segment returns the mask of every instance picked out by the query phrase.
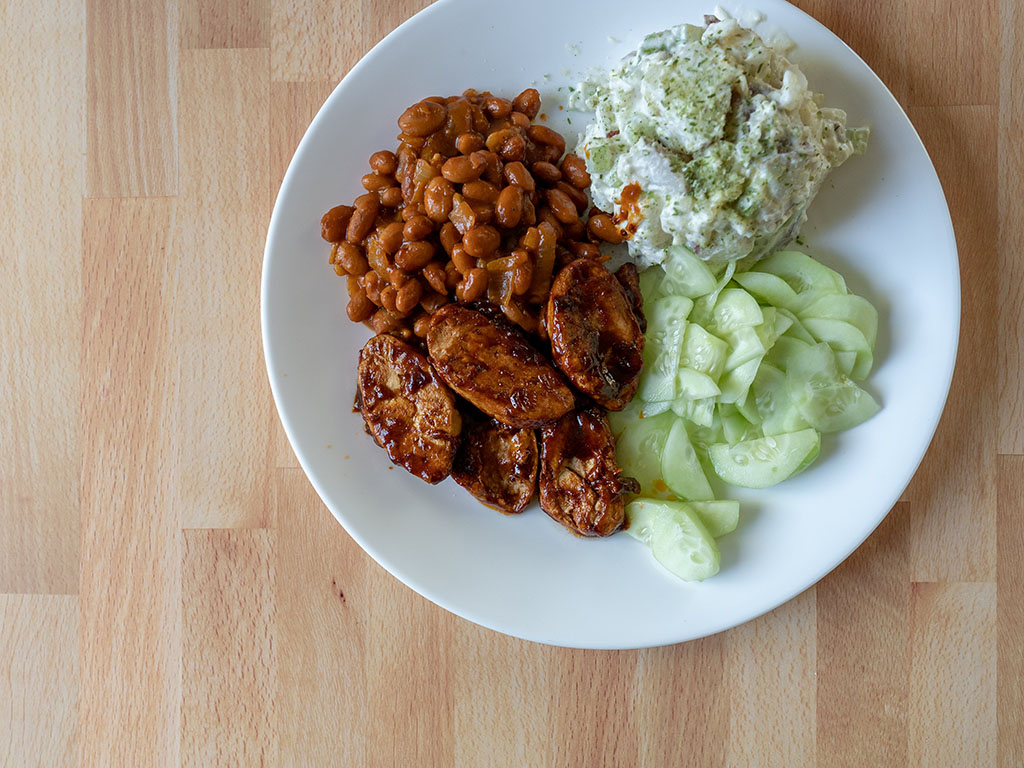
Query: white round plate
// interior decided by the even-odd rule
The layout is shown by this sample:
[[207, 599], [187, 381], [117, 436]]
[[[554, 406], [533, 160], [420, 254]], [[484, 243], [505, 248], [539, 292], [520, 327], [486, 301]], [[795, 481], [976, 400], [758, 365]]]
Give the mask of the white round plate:
[[425, 96], [457, 94], [469, 87], [511, 96], [532, 85], [540, 90], [548, 122], [574, 142], [585, 116], [560, 110], [569, 87], [593, 66], [608, 66], [633, 49], [645, 34], [683, 22], [700, 24], [712, 7], [692, 0], [633, 0], [626, 9], [621, 0], [500, 0], [441, 0], [396, 29], [354, 67], [322, 107], [295, 153], [280, 191], [268, 233], [262, 284], [262, 331], [270, 382], [285, 429], [301, 464], [325, 504], [367, 553], [409, 587], [451, 612], [497, 631], [544, 643], [585, 648], [628, 648], [662, 645], [710, 635], [769, 611], [812, 585], [849, 555], [882, 520], [913, 475], [933, 435], [951, 380], [959, 328], [959, 274], [955, 242], [944, 196], [929, 157], [905, 114], [884, 85], [852, 50], [812, 18], [780, 0], [761, 0], [765, 29], [780, 28], [798, 45], [792, 55], [829, 104], [847, 109], [850, 124], [873, 127], [868, 152], [837, 169], [813, 206], [803, 236], [809, 253], [843, 272], [852, 291], [869, 297], [881, 312], [876, 367], [867, 385], [884, 407], [877, 416], [852, 431], [824, 437], [821, 458], [809, 471], [768, 491], [735, 491], [742, 504], [740, 529], [721, 540], [721, 573], [704, 583], [683, 583], [659, 568], [646, 547], [626, 535], [594, 540], [573, 537], [535, 506], [518, 516], [504, 516], [481, 505], [450, 479], [434, 487], [395, 467], [364, 432], [360, 415], [351, 412], [358, 350], [371, 334], [345, 317], [345, 283], [327, 266], [328, 246], [318, 237], [321, 213], [362, 193], [359, 182], [372, 151], [395, 147], [396, 119], [405, 107]]

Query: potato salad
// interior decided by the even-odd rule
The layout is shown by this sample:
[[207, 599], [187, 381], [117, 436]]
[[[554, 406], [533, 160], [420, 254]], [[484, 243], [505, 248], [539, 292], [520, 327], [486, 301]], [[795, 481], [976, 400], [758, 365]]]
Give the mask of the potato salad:
[[591, 192], [597, 207], [614, 212], [615, 223], [629, 242], [629, 252], [640, 268], [665, 262], [668, 246], [685, 246], [705, 262], [752, 261], [781, 248], [794, 239], [827, 173], [866, 147], [868, 128], [848, 129], [844, 110], [825, 107], [821, 95], [812, 92], [801, 69], [733, 18], [709, 17], [706, 27], [684, 24], [646, 36], [638, 48], [609, 72], [592, 75], [573, 94], [573, 104], [596, 115], [580, 139], [577, 154], [585, 158], [592, 180]]

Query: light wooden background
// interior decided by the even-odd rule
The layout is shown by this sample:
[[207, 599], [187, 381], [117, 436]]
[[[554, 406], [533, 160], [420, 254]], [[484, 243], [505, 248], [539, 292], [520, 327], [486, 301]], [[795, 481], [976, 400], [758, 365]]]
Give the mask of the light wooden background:
[[268, 215], [287, 162], [306, 125], [334, 84], [370, 46], [423, 4], [417, 0], [1, 0], [0, 13], [0, 764], [7, 766], [506, 766], [1024, 766], [1024, 378], [1024, 225], [1021, 221], [1024, 11], [1014, 0], [800, 1], [803, 7], [847, 40], [888, 83], [919, 129], [943, 179], [960, 245], [964, 308], [959, 364], [946, 412], [928, 457], [903, 499], [867, 543], [815, 588], [759, 620], [702, 641], [640, 652], [582, 652], [539, 646], [495, 634], [447, 614], [403, 587], [365, 556], [326, 512], [298, 467], [278, 425], [263, 367], [258, 331], [258, 282]]

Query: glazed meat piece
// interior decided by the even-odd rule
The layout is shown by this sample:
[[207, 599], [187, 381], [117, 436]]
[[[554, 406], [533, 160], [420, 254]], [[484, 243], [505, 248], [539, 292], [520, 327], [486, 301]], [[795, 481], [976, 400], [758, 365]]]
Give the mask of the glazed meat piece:
[[607, 536], [622, 528], [624, 521], [624, 495], [639, 493], [639, 486], [633, 478], [623, 477], [615, 459], [613, 438], [604, 412], [596, 408], [569, 413], [556, 423], [541, 429], [541, 457], [539, 481], [541, 507], [551, 517], [575, 533], [585, 536]]
[[554, 361], [575, 387], [609, 410], [622, 410], [636, 392], [643, 361], [644, 337], [628, 296], [619, 281], [602, 264], [590, 259], [577, 259], [564, 267], [553, 282], [547, 308], [547, 328], [550, 336]]
[[438, 375], [456, 392], [486, 414], [507, 426], [533, 428], [555, 421], [574, 406], [574, 395], [562, 377], [546, 359], [528, 343], [523, 335], [506, 323], [458, 304], [447, 304], [433, 314], [427, 336], [427, 344], [430, 360]]
[[490, 419], [467, 419], [464, 424], [460, 445], [456, 454], [451, 474], [454, 480], [482, 502], [509, 514], [522, 512], [533, 496], [536, 485], [538, 465], [538, 446], [535, 431], [528, 428], [516, 429], [507, 427]]
[[441, 482], [450, 473], [461, 430], [461, 416], [456, 408], [454, 395], [432, 370], [425, 356], [407, 344], [390, 335], [381, 334], [370, 339], [360, 352], [358, 370], [358, 396], [366, 426], [376, 442], [384, 448], [393, 462], [429, 483]]
[[647, 324], [643, 308], [643, 300], [639, 280], [639, 272], [635, 264], [631, 262], [625, 262], [614, 274], [625, 292], [642, 332], [646, 332]]

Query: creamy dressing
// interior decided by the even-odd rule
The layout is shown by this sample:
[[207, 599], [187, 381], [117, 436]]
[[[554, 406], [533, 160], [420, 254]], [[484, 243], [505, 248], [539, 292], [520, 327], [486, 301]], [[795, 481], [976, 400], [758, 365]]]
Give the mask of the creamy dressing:
[[[585, 158], [592, 177], [591, 191], [596, 205], [613, 213], [616, 221], [629, 221], [629, 252], [641, 268], [664, 261], [668, 245], [683, 245], [708, 262], [724, 262], [764, 256], [792, 241], [805, 218], [807, 208], [829, 171], [865, 148], [869, 129], [847, 129], [845, 111], [821, 106], [822, 98], [809, 90], [805, 75], [779, 51], [734, 19], [725, 18], [703, 28], [685, 24], [646, 36], [637, 50], [609, 72], [587, 78], [573, 95], [573, 105], [593, 111], [595, 117], [581, 138], [576, 153]], [[623, 189], [636, 184], [641, 192], [630, 211], [620, 210]]]

